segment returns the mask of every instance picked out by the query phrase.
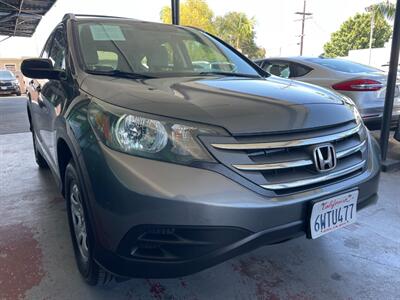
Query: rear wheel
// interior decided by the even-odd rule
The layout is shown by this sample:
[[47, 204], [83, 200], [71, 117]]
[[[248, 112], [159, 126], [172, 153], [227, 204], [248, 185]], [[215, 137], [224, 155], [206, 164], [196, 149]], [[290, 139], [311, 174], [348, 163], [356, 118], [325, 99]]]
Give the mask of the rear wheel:
[[85, 203], [84, 195], [81, 188], [79, 178], [74, 164], [72, 161], [66, 166], [65, 179], [65, 183], [66, 191], [65, 195], [67, 204], [68, 218], [71, 236], [77, 265], [80, 272], [85, 281], [90, 285], [108, 284], [113, 280], [113, 276], [100, 267], [94, 260], [92, 255], [95, 242], [88, 218], [87, 217], [88, 215]]

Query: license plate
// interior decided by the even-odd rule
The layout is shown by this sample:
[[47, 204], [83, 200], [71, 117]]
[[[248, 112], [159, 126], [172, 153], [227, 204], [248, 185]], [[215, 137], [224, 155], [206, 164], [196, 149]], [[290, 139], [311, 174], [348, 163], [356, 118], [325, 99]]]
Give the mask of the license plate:
[[328, 233], [356, 222], [357, 209], [356, 208], [359, 191], [357, 190], [344, 194], [340, 195], [321, 201], [314, 203], [312, 208], [310, 220], [310, 228], [311, 238], [314, 239]]
[[7, 90], [7, 87], [1, 87], [1, 90]]

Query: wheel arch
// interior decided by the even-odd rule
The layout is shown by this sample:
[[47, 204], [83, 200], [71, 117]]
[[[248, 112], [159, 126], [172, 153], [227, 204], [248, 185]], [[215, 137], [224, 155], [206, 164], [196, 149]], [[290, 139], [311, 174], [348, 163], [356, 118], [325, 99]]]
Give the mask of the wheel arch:
[[33, 127], [32, 123], [32, 119], [30, 110], [29, 103], [27, 103], [27, 113], [29, 124], [29, 128], [31, 132], [33, 128], [31, 127]]
[[59, 138], [57, 142], [57, 163], [60, 179], [61, 192], [64, 197], [65, 195], [65, 174], [66, 168], [68, 164], [71, 159], [74, 159], [73, 153], [70, 146], [68, 144], [64, 138]]

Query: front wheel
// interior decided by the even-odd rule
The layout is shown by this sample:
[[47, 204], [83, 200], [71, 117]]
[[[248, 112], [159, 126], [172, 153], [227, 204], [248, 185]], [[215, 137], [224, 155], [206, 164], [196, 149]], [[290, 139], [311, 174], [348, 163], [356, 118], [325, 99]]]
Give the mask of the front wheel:
[[85, 198], [81, 188], [80, 181], [74, 164], [72, 161], [66, 166], [65, 179], [65, 183], [66, 193], [65, 193], [70, 231], [77, 265], [80, 272], [85, 281], [90, 285], [106, 284], [112, 281], [113, 276], [104, 270], [94, 261], [92, 253], [95, 243], [94, 236], [91, 229], [86, 206]]

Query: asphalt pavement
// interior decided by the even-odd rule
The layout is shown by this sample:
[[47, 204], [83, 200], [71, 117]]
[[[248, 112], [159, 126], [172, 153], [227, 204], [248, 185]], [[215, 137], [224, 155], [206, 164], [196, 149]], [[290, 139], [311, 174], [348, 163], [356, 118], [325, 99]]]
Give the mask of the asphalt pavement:
[[8, 97], [6, 96], [0, 96], [0, 134], [6, 134], [28, 132], [29, 130], [29, 122], [28, 122], [26, 106], [27, 98], [24, 96], [15, 97], [17, 96]]

